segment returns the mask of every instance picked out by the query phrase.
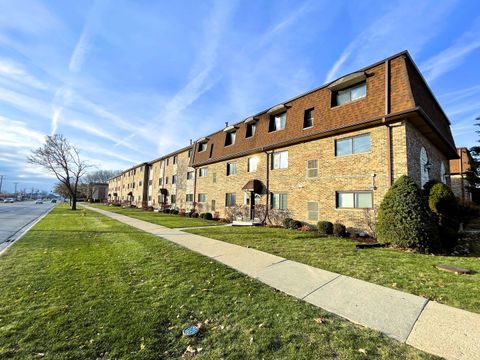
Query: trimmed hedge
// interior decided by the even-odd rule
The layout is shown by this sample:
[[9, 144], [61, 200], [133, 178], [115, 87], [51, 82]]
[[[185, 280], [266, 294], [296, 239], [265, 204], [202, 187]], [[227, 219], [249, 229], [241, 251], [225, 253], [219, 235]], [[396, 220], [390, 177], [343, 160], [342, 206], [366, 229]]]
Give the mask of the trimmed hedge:
[[390, 243], [401, 248], [408, 248], [423, 252], [435, 251], [439, 249], [440, 245], [437, 227], [433, 219], [433, 215], [425, 201], [424, 196], [419, 188], [412, 178], [405, 175], [397, 180], [387, 192], [379, 208], [376, 228], [377, 238], [380, 243]]
[[325, 235], [329, 235], [333, 234], [333, 225], [331, 222], [327, 221], [319, 221], [317, 224], [318, 229], [319, 233]]
[[333, 224], [333, 234], [338, 237], [345, 237], [347, 232], [346, 229], [345, 225], [344, 225], [340, 223], [336, 222], [337, 223]]
[[451, 189], [446, 185], [440, 182], [436, 182], [430, 189], [428, 195], [428, 201], [430, 209], [435, 213], [451, 217], [457, 217], [458, 213], [458, 205], [457, 200]]
[[204, 219], [207, 220], [211, 220], [213, 219], [213, 215], [209, 212], [205, 213], [204, 214]]

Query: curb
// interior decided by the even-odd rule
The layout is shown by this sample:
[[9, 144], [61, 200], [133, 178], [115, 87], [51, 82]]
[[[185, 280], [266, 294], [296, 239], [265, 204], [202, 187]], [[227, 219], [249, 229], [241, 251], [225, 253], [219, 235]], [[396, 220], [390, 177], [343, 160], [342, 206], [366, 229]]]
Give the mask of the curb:
[[21, 228], [13, 235], [12, 236], [16, 237], [13, 241], [11, 240], [5, 241], [9, 243], [8, 244], [8, 245], [0, 251], [0, 256], [4, 254], [13, 244], [19, 240], [32, 228], [45, 217], [57, 206], [53, 206], [46, 212], [38, 218], [36, 219], [32, 222], [28, 223]]

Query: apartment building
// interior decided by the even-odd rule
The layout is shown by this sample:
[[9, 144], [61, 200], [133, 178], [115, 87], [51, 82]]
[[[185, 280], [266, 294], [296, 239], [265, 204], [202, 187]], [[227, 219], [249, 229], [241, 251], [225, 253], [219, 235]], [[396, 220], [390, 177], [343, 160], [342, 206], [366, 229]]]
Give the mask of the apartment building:
[[[457, 157], [449, 121], [408, 53], [403, 52], [265, 110], [199, 139], [193, 145], [167, 157], [191, 153], [190, 157], [182, 155], [184, 159], [189, 161], [187, 171], [169, 168], [164, 157], [151, 163], [153, 184], [158, 183], [157, 192], [170, 197], [170, 205], [191, 207], [195, 201], [199, 212], [214, 212], [220, 217], [226, 216], [236, 209], [235, 217], [244, 220], [259, 221], [260, 207], [288, 212], [292, 218], [315, 224], [318, 220], [340, 221], [353, 227], [365, 220], [365, 209], [375, 209], [395, 179], [405, 174], [410, 176], [422, 187], [430, 178], [449, 183], [449, 160]], [[189, 184], [182, 193], [186, 202], [180, 203], [178, 180], [188, 175]], [[177, 190], [165, 183], [176, 173]], [[110, 186], [116, 187], [113, 178]]]
[[450, 160], [450, 178], [451, 186], [452, 190], [457, 198], [459, 198], [462, 203], [472, 201], [472, 194], [470, 188], [470, 184], [468, 178], [474, 168], [474, 161], [468, 149], [463, 147], [457, 149], [458, 159]]
[[119, 175], [110, 179], [108, 185], [108, 198], [109, 202], [128, 204], [134, 205], [139, 207], [146, 206], [147, 200], [147, 191], [148, 187], [147, 185], [149, 174], [149, 163], [142, 163], [124, 171]]

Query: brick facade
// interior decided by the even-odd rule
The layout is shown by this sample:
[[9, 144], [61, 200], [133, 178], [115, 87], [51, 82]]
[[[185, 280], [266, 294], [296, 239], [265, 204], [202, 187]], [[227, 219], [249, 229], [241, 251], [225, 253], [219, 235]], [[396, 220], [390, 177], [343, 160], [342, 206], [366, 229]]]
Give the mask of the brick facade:
[[[377, 207], [393, 181], [402, 175], [410, 175], [420, 184], [421, 169], [428, 169], [429, 178], [442, 180], [441, 167], [449, 174], [449, 160], [456, 155], [448, 121], [409, 55], [404, 52], [252, 116], [240, 122], [200, 139], [191, 146], [149, 163], [151, 186], [148, 191], [148, 205], [158, 207], [157, 195], [161, 187], [176, 195], [176, 203], [170, 205], [188, 210], [193, 204], [186, 202], [186, 194], [193, 194], [199, 212], [212, 212], [221, 217], [226, 216], [226, 194], [236, 194], [236, 205], [245, 205], [251, 198], [243, 189], [250, 180], [259, 180], [268, 192], [259, 194], [255, 198], [256, 204], [271, 205], [271, 200], [286, 202], [291, 217], [314, 224], [318, 220], [340, 221], [350, 226], [360, 226], [365, 216], [365, 209], [340, 207], [338, 203], [355, 200], [355, 204], [367, 201], [371, 193], [373, 208]], [[369, 133], [369, 146], [367, 151], [337, 157], [335, 149], [336, 141]], [[356, 82], [365, 83], [366, 95], [338, 106], [334, 102], [335, 91]], [[272, 153], [288, 151], [288, 168], [272, 169]], [[270, 119], [279, 111], [286, 111], [285, 129], [270, 131]], [[318, 175], [313, 177], [307, 176], [307, 164], [308, 160], [316, 160]], [[313, 109], [313, 125], [304, 128], [304, 118], [308, 109]], [[248, 158], [258, 158], [257, 170], [251, 173], [248, 168]], [[420, 164], [420, 151], [428, 153], [428, 162]], [[255, 134], [247, 138], [247, 128], [255, 123]], [[235, 142], [229, 146], [227, 141], [231, 132], [235, 133]], [[187, 171], [195, 171], [194, 179], [186, 180]], [[177, 184], [172, 186], [171, 181], [173, 174], [177, 174]], [[235, 170], [235, 174], [227, 174], [227, 167]], [[172, 157], [177, 156], [178, 164], [173, 165]], [[116, 181], [112, 178], [112, 187], [116, 188]], [[158, 184], [161, 177], [164, 185]], [[192, 157], [187, 157], [191, 149]], [[245, 211], [244, 218], [250, 214]]]

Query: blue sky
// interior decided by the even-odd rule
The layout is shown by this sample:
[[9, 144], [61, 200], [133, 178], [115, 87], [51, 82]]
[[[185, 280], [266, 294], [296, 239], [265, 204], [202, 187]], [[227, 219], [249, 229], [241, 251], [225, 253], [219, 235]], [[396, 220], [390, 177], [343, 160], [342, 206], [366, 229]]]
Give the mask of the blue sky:
[[475, 117], [480, 116], [480, 3], [476, 0], [441, 1], [437, 0], [393, 1], [229, 1], [66, 1], [0, 0], [0, 174], [5, 175], [4, 189], [13, 191], [13, 182], [19, 182], [18, 188], [49, 190], [55, 180], [37, 168], [27, 165], [25, 159], [31, 149], [40, 146], [45, 134], [62, 133], [81, 149], [83, 156], [101, 169], [124, 169], [136, 163], [150, 160], [188, 144], [189, 139], [195, 139], [222, 128], [225, 121], [234, 122], [298, 94], [405, 49], [409, 50], [450, 120], [457, 146], [473, 146], [478, 137], [473, 126]]

